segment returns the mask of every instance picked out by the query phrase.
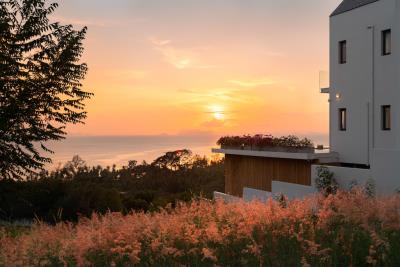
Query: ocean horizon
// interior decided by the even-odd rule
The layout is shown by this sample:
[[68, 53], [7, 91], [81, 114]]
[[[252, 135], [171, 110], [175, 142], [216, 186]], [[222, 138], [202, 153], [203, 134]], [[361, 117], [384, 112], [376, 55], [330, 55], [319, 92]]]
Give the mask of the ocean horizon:
[[[70, 136], [63, 140], [57, 142], [53, 141], [48, 143], [49, 148], [56, 153], [49, 155], [53, 162], [45, 167], [50, 170], [62, 166], [67, 162], [71, 160], [73, 156], [78, 155], [90, 166], [94, 166], [101, 165], [102, 167], [115, 165], [121, 167], [128, 164], [129, 160], [135, 160], [139, 162], [145, 161], [150, 162], [167, 152], [182, 149], [189, 149], [195, 154], [202, 156], [211, 156], [211, 148], [216, 147], [216, 143], [220, 135], [146, 135], [141, 136]], [[328, 136], [321, 134], [315, 134], [307, 136], [317, 144], [328, 145]]]

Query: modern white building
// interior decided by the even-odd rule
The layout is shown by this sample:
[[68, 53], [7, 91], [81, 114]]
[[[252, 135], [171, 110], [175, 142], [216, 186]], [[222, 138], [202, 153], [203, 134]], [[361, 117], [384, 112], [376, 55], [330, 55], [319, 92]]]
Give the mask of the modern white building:
[[[400, 0], [344, 0], [332, 14], [330, 18], [330, 87], [322, 91], [329, 93], [330, 115], [330, 142], [331, 150], [337, 152], [340, 165], [348, 171], [356, 179], [362, 179], [362, 175], [368, 174], [375, 181], [378, 193], [391, 193], [400, 188], [400, 53]], [[341, 170], [340, 175], [346, 175], [346, 170]]]
[[[281, 193], [296, 197], [316, 191], [315, 185], [316, 169], [321, 164], [328, 167], [334, 174], [341, 187], [345, 189], [355, 181], [362, 186], [368, 180], [374, 180], [378, 194], [390, 194], [400, 189], [400, 0], [344, 0], [330, 16], [330, 88], [321, 88], [321, 93], [329, 93], [330, 127], [330, 152], [304, 154], [251, 151], [228, 149], [214, 149], [214, 153], [225, 153], [227, 162], [226, 177], [226, 194], [232, 194], [231, 190], [236, 191], [234, 195], [251, 199], [251, 189], [259, 196], [261, 190], [268, 194]], [[298, 166], [286, 174], [282, 168], [291, 168], [292, 165], [303, 166], [300, 174]], [[304, 168], [310, 168], [310, 180]], [[240, 183], [240, 188], [233, 190], [235, 183]], [[300, 177], [296, 180], [288, 176], [293, 174]], [[243, 187], [243, 194], [236, 193]], [[267, 183], [262, 179], [269, 179]], [[272, 167], [266, 168], [265, 164]]]

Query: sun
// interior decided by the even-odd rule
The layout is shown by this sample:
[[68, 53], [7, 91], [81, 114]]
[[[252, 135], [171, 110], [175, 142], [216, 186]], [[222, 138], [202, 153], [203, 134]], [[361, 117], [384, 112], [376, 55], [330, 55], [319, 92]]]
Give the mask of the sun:
[[213, 116], [216, 120], [222, 120], [226, 117], [225, 116], [222, 112], [215, 112], [214, 111]]
[[213, 105], [208, 107], [208, 110], [209, 108], [211, 114], [215, 120], [224, 120], [225, 118], [225, 110], [222, 106], [218, 105]]

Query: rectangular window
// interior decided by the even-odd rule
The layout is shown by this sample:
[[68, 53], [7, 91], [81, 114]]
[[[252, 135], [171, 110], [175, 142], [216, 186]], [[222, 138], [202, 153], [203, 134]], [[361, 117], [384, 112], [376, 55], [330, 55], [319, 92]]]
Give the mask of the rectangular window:
[[384, 105], [381, 110], [382, 114], [382, 130], [387, 131], [391, 130], [391, 106], [389, 105]]
[[391, 30], [390, 29], [382, 31], [382, 55], [390, 55], [391, 53]]
[[347, 63], [347, 43], [344, 39], [344, 41], [340, 41], [339, 44], [339, 64], [343, 64]]
[[342, 131], [346, 131], [347, 129], [347, 110], [345, 108], [341, 108], [340, 110], [339, 108], [339, 130]]

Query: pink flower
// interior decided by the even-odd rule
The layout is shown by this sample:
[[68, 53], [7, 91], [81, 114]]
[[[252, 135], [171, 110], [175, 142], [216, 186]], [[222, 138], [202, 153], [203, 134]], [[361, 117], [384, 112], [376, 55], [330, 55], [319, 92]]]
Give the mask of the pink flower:
[[217, 259], [214, 254], [212, 250], [207, 248], [203, 248], [202, 251], [203, 256], [204, 254], [204, 259], [211, 259], [213, 261], [217, 261]]
[[311, 258], [323, 264], [329, 261], [332, 256], [332, 248], [327, 247], [325, 239], [329, 238], [343, 250], [343, 255], [351, 257], [352, 249], [350, 245], [355, 239], [348, 227], [355, 227], [369, 236], [369, 256], [361, 260], [368, 264], [377, 264], [378, 260], [384, 259], [391, 247], [390, 241], [384, 233], [400, 230], [400, 196], [370, 199], [360, 189], [352, 192], [339, 192], [326, 198], [318, 195], [301, 200], [289, 201], [286, 208], [271, 200], [266, 203], [255, 202], [249, 203], [242, 202], [231, 204], [201, 200], [179, 205], [174, 209], [170, 208], [156, 213], [134, 213], [124, 216], [117, 213], [111, 213], [101, 216], [95, 214], [89, 219], [82, 219], [75, 225], [61, 223], [55, 226], [36, 224], [27, 232], [17, 237], [10, 236], [4, 229], [0, 229], [0, 266], [30, 266], [48, 263], [50, 259], [59, 259], [65, 266], [72, 259], [80, 266], [94, 265], [89, 256], [98, 252], [116, 265], [127, 259], [133, 264], [153, 264], [164, 260], [181, 265], [188, 265], [181, 259], [196, 258], [216, 262], [221, 253], [237, 252], [231, 261], [238, 261], [250, 258], [262, 265], [262, 260], [265, 254], [272, 258], [279, 258], [280, 248], [278, 241], [287, 239], [298, 244], [299, 255], [305, 255], [297, 261], [306, 267]]

